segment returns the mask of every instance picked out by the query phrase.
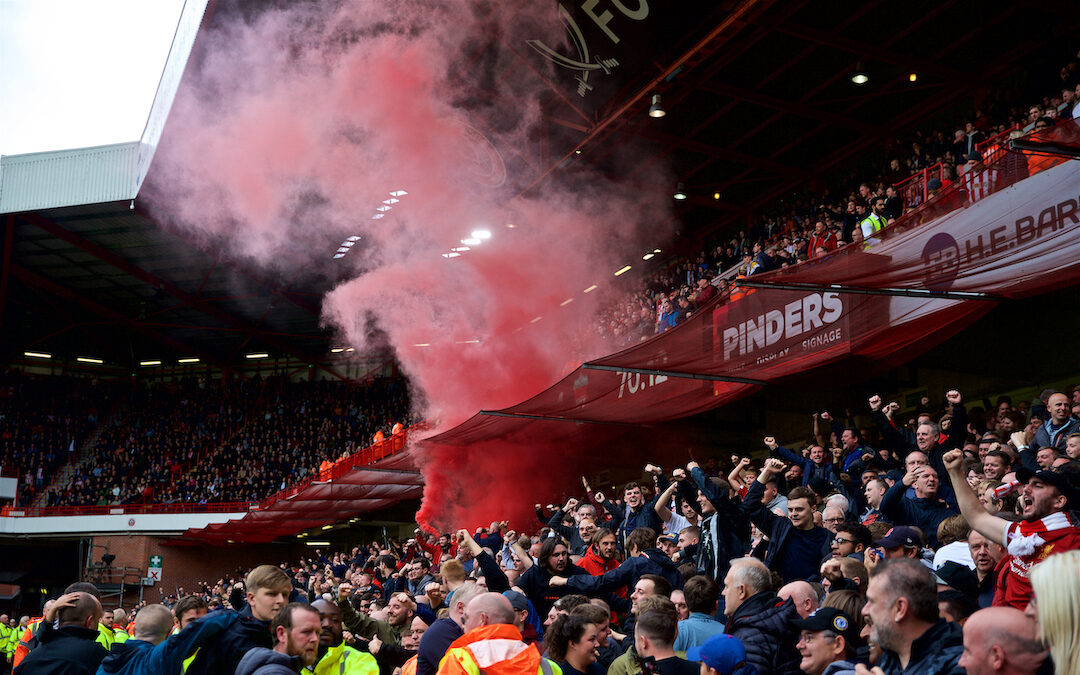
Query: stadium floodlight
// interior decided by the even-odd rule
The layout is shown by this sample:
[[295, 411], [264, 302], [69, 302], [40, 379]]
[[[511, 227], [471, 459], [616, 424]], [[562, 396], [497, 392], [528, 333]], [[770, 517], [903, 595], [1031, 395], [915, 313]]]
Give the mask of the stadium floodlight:
[[403, 190], [397, 190], [389, 192], [390, 196], [395, 197], [399, 197], [404, 196], [409, 194], [407, 191]]
[[492, 234], [489, 230], [485, 229], [479, 229], [473, 231], [470, 235], [471, 238], [482, 240], [486, 240], [491, 238]]
[[336, 348], [331, 348], [330, 351], [332, 353], [340, 353], [345, 351], [345, 347], [334, 347]]
[[305, 542], [307, 546], [312, 547], [328, 547], [331, 545], [329, 541], [319, 540], [309, 540]]
[[619, 276], [623, 274], [631, 269], [631, 265], [625, 265], [614, 273], [615, 276]]
[[682, 201], [687, 199], [687, 195], [684, 184], [680, 182], [677, 185], [676, 191], [674, 192], [673, 197], [676, 200]]
[[251, 360], [268, 358], [269, 354], [265, 352], [258, 352], [254, 353], [245, 354], [245, 358]]
[[539, 316], [531, 320], [530, 323], [534, 323], [534, 324], [542, 320], [542, 318], [543, 317]]
[[560, 303], [560, 306], [565, 306], [573, 302], [574, 298], [569, 298]]
[[868, 74], [865, 71], [861, 62], [858, 62], [854, 72], [851, 77], [852, 83], [859, 86], [865, 85], [869, 80]]
[[431, 347], [430, 343], [416, 343], [411, 346], [421, 348], [426, 347]]
[[104, 360], [100, 359], [88, 357], [78, 357], [75, 359], [79, 362], [91, 364], [100, 365], [104, 364]]
[[451, 253], [446, 253], [442, 254], [442, 257], [447, 258], [453, 258], [460, 257], [461, 254], [457, 252], [449, 252]]
[[198, 363], [201, 359], [194, 357], [189, 357], [185, 358], [178, 359], [178, 363], [183, 364], [187, 364]]
[[47, 359], [51, 359], [52, 355], [50, 353], [31, 351], [24, 351], [24, 356], [34, 358]]
[[481, 244], [481, 239], [474, 237], [463, 239], [459, 242], [466, 246], [477, 246]]
[[589, 293], [597, 289], [599, 287], [595, 284], [594, 284], [592, 285], [591, 285], [585, 289], [584, 289], [583, 293]]
[[666, 111], [662, 106], [660, 94], [653, 94], [651, 101], [651, 105], [648, 112], [648, 115], [653, 118], [661, 118], [666, 115]]
[[649, 260], [655, 256], [655, 254], [651, 252], [649, 252], [642, 256], [642, 259], [647, 261], [648, 260]]
[[322, 530], [326, 531], [334, 528], [334, 526], [333, 524], [330, 524], [322, 526]]
[[154, 366], [158, 366], [162, 365], [162, 360], [144, 360], [139, 362], [139, 365], [145, 367]]

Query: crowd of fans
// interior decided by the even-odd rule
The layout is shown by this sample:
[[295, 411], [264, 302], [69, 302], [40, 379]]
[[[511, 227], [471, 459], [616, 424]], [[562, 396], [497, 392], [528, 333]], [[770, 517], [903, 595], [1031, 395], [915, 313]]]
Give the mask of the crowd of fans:
[[736, 277], [758, 274], [821, 256], [862, 239], [920, 204], [921, 197], [907, 197], [895, 186], [927, 168], [940, 167], [940, 173], [922, 178], [931, 197], [963, 177], [966, 172], [980, 170], [983, 158], [978, 145], [1013, 128], [1020, 135], [1055, 125], [1058, 120], [1080, 118], [1080, 61], [1070, 61], [1060, 69], [1061, 89], [1028, 106], [1012, 106], [989, 102], [950, 134], [940, 129], [915, 134], [908, 153], [898, 147], [890, 148], [881, 163], [844, 178], [838, 185], [819, 194], [806, 193], [786, 200], [760, 216], [757, 223], [725, 241], [715, 242], [688, 259], [679, 258], [647, 279], [643, 287], [612, 300], [601, 311], [596, 330], [619, 346], [628, 346], [678, 324], [719, 292], [723, 292]]
[[[226, 576], [150, 605], [104, 612], [86, 583], [47, 605], [44, 622], [23, 624], [22, 635], [32, 647], [14, 674], [33, 675], [33, 665], [57, 656], [56, 632], [80, 638], [98, 672], [145, 672], [124, 665], [159, 648], [158, 673], [178, 673], [185, 658], [187, 673], [285, 673], [309, 666], [317, 673], [413, 674], [507, 673], [722, 674], [1076, 673], [1080, 652], [1075, 630], [1080, 597], [1080, 386], [1063, 391], [1045, 390], [1033, 401], [966, 401], [960, 391], [947, 391], [939, 405], [925, 398], [911, 415], [877, 395], [867, 400], [863, 427], [825, 412], [814, 413], [806, 442], [790, 450], [766, 435], [761, 450], [665, 469], [652, 463], [613, 500], [588, 487], [563, 504], [535, 505], [538, 521], [437, 534], [415, 529], [412, 539], [376, 541]], [[113, 645], [130, 633], [147, 644]], [[173, 620], [181, 631], [167, 638]]]
[[28, 505], [45, 487], [52, 476], [92, 434], [122, 395], [125, 387], [122, 383], [85, 378], [33, 376], [13, 369], [0, 373], [0, 473], [18, 478], [19, 503]]
[[[14, 378], [21, 384], [18, 394], [4, 401], [18, 408], [4, 418], [3, 442], [20, 466], [36, 466], [34, 489], [20, 491], [19, 504], [25, 506], [46, 489], [45, 506], [74, 506], [142, 503], [200, 503], [234, 501], [258, 501], [317, 472], [324, 462], [332, 462], [370, 444], [377, 434], [389, 434], [393, 426], [410, 422], [408, 391], [403, 379], [381, 378], [366, 382], [292, 382], [280, 377], [211, 384], [198, 379], [124, 386], [122, 395], [96, 398], [105, 385], [91, 381]], [[53, 474], [96, 429], [96, 435], [66, 483], [46, 488]], [[74, 410], [85, 403], [87, 412], [80, 417], [54, 413], [63, 391], [72, 398], [64, 403]], [[103, 419], [96, 407], [111, 399], [116, 410], [110, 419]], [[42, 456], [21, 454], [24, 447]], [[43, 424], [44, 419], [57, 419], [59, 423]]]

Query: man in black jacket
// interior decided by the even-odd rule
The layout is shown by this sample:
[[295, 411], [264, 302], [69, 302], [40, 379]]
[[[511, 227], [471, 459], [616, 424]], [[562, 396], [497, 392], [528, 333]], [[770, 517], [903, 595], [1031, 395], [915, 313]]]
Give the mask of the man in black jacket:
[[51, 627], [53, 617], [47, 615], [39, 635], [40, 645], [31, 651], [14, 671], [15, 675], [30, 675], [93, 674], [109, 652], [96, 642], [98, 635], [97, 627], [103, 613], [100, 603], [93, 595], [85, 592], [76, 592], [63, 595], [50, 610], [55, 613], [60, 625], [56, 630]]
[[899, 675], [905, 672], [916, 672], [922, 675], [951, 675], [965, 672], [957, 664], [963, 650], [963, 635], [959, 624], [947, 622], [939, 617], [935, 579], [926, 566], [917, 560], [896, 559], [879, 562], [867, 590], [867, 602], [862, 613], [872, 621], [870, 639], [884, 650], [876, 664], [887, 675]]
[[675, 590], [682, 587], [682, 577], [673, 561], [662, 551], [656, 548], [657, 534], [653, 529], [641, 527], [631, 532], [627, 539], [628, 557], [617, 567], [599, 576], [583, 575], [572, 577], [555, 576], [550, 579], [551, 586], [564, 586], [573, 592], [598, 597], [625, 587], [632, 588], [643, 575], [651, 574], [663, 577]]
[[746, 649], [747, 661], [757, 669], [758, 675], [795, 675], [800, 673], [799, 665], [801, 657], [795, 647], [798, 637], [790, 622], [800, 618], [792, 599], [781, 600], [771, 588], [771, 573], [762, 562], [754, 558], [743, 558], [733, 561], [725, 579], [722, 593], [729, 618], [726, 631], [740, 640]]

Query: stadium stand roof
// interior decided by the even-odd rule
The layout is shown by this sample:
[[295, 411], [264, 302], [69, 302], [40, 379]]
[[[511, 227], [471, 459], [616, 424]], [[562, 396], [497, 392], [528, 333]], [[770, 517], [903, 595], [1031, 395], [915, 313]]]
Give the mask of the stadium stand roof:
[[[691, 196], [678, 207], [685, 233], [700, 236], [717, 229], [745, 224], [758, 210], [804, 187], [823, 187], [820, 179], [963, 101], [969, 106], [977, 91], [1008, 75], [1047, 67], [1038, 59], [1080, 15], [1075, 4], [972, 5], [954, 0], [920, 3], [729, 0], [693, 6], [653, 2], [651, 14], [639, 19], [616, 15], [606, 24], [575, 3], [567, 15], [595, 56], [603, 50], [604, 67], [582, 52], [573, 58], [543, 45], [517, 49], [512, 70], [494, 77], [538, 77], [546, 86], [541, 134], [549, 159], [530, 179], [535, 186], [559, 172], [581, 149], [584, 160], [631, 180], [649, 163], [669, 162]], [[185, 95], [183, 73], [190, 56], [197, 59], [205, 28], [272, 5], [242, 0], [187, 2], [146, 130], [138, 143], [3, 158], [0, 162], [0, 208], [4, 240], [0, 287], [0, 351], [9, 363], [31, 349], [74, 355], [90, 348], [121, 369], [135, 369], [140, 358], [193, 356], [225, 370], [243, 362], [243, 353], [264, 350], [329, 370], [329, 334], [319, 325], [320, 298], [336, 279], [321, 272], [287, 279], [224, 253], [219, 244], [161, 226], [140, 207], [139, 188], [154, 180], [153, 153], [166, 131], [173, 97]], [[341, 512], [314, 494], [280, 506], [331, 519]], [[646, 159], [628, 172], [617, 164], [627, 143], [647, 150]], [[542, 79], [534, 63], [547, 57], [563, 65], [556, 80]], [[657, 121], [646, 116], [654, 94], [660, 94], [668, 115]], [[391, 496], [355, 493], [357, 508], [375, 507]], [[857, 88], [849, 78], [858, 67], [870, 74], [870, 84]], [[416, 484], [408, 481], [394, 499], [416, 496]], [[298, 515], [273, 531], [283, 532], [307, 521]], [[476, 50], [506, 48], [495, 35]], [[462, 64], [475, 62], [475, 55], [462, 55]]]

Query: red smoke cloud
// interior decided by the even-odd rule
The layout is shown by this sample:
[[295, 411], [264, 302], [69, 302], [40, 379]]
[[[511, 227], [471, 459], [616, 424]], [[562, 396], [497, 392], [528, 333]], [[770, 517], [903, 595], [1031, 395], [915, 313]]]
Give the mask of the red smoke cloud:
[[[603, 282], [634, 253], [663, 239], [668, 214], [667, 176], [652, 176], [653, 191], [627, 185], [580, 166], [521, 195], [519, 190], [546, 169], [535, 139], [543, 82], [524, 77], [516, 56], [499, 46], [541, 36], [556, 44], [562, 33], [555, 3], [526, 3], [482, 16], [483, 5], [454, 1], [431, 7], [409, 2], [366, 2], [328, 11], [317, 3], [265, 13], [248, 21], [218, 15], [176, 101], [153, 169], [151, 199], [164, 220], [227, 238], [238, 252], [280, 269], [349, 270], [348, 278], [324, 298], [324, 318], [360, 350], [390, 346], [428, 407], [423, 412], [444, 430], [480, 410], [506, 407], [541, 391], [578, 362], [604, 353], [593, 327], [596, 295], [582, 290]], [[529, 507], [577, 477], [583, 468], [570, 451], [556, 467], [542, 438], [454, 450], [422, 448], [417, 458], [427, 483], [421, 516], [442, 529], [500, 518], [496, 506], [511, 498]], [[492, 232], [491, 238], [450, 260], [442, 256], [479, 228]], [[353, 234], [361, 239], [341, 260], [330, 260], [339, 242]], [[396, 189], [409, 193], [376, 220], [376, 209]], [[466, 485], [468, 499], [454, 491]]]

